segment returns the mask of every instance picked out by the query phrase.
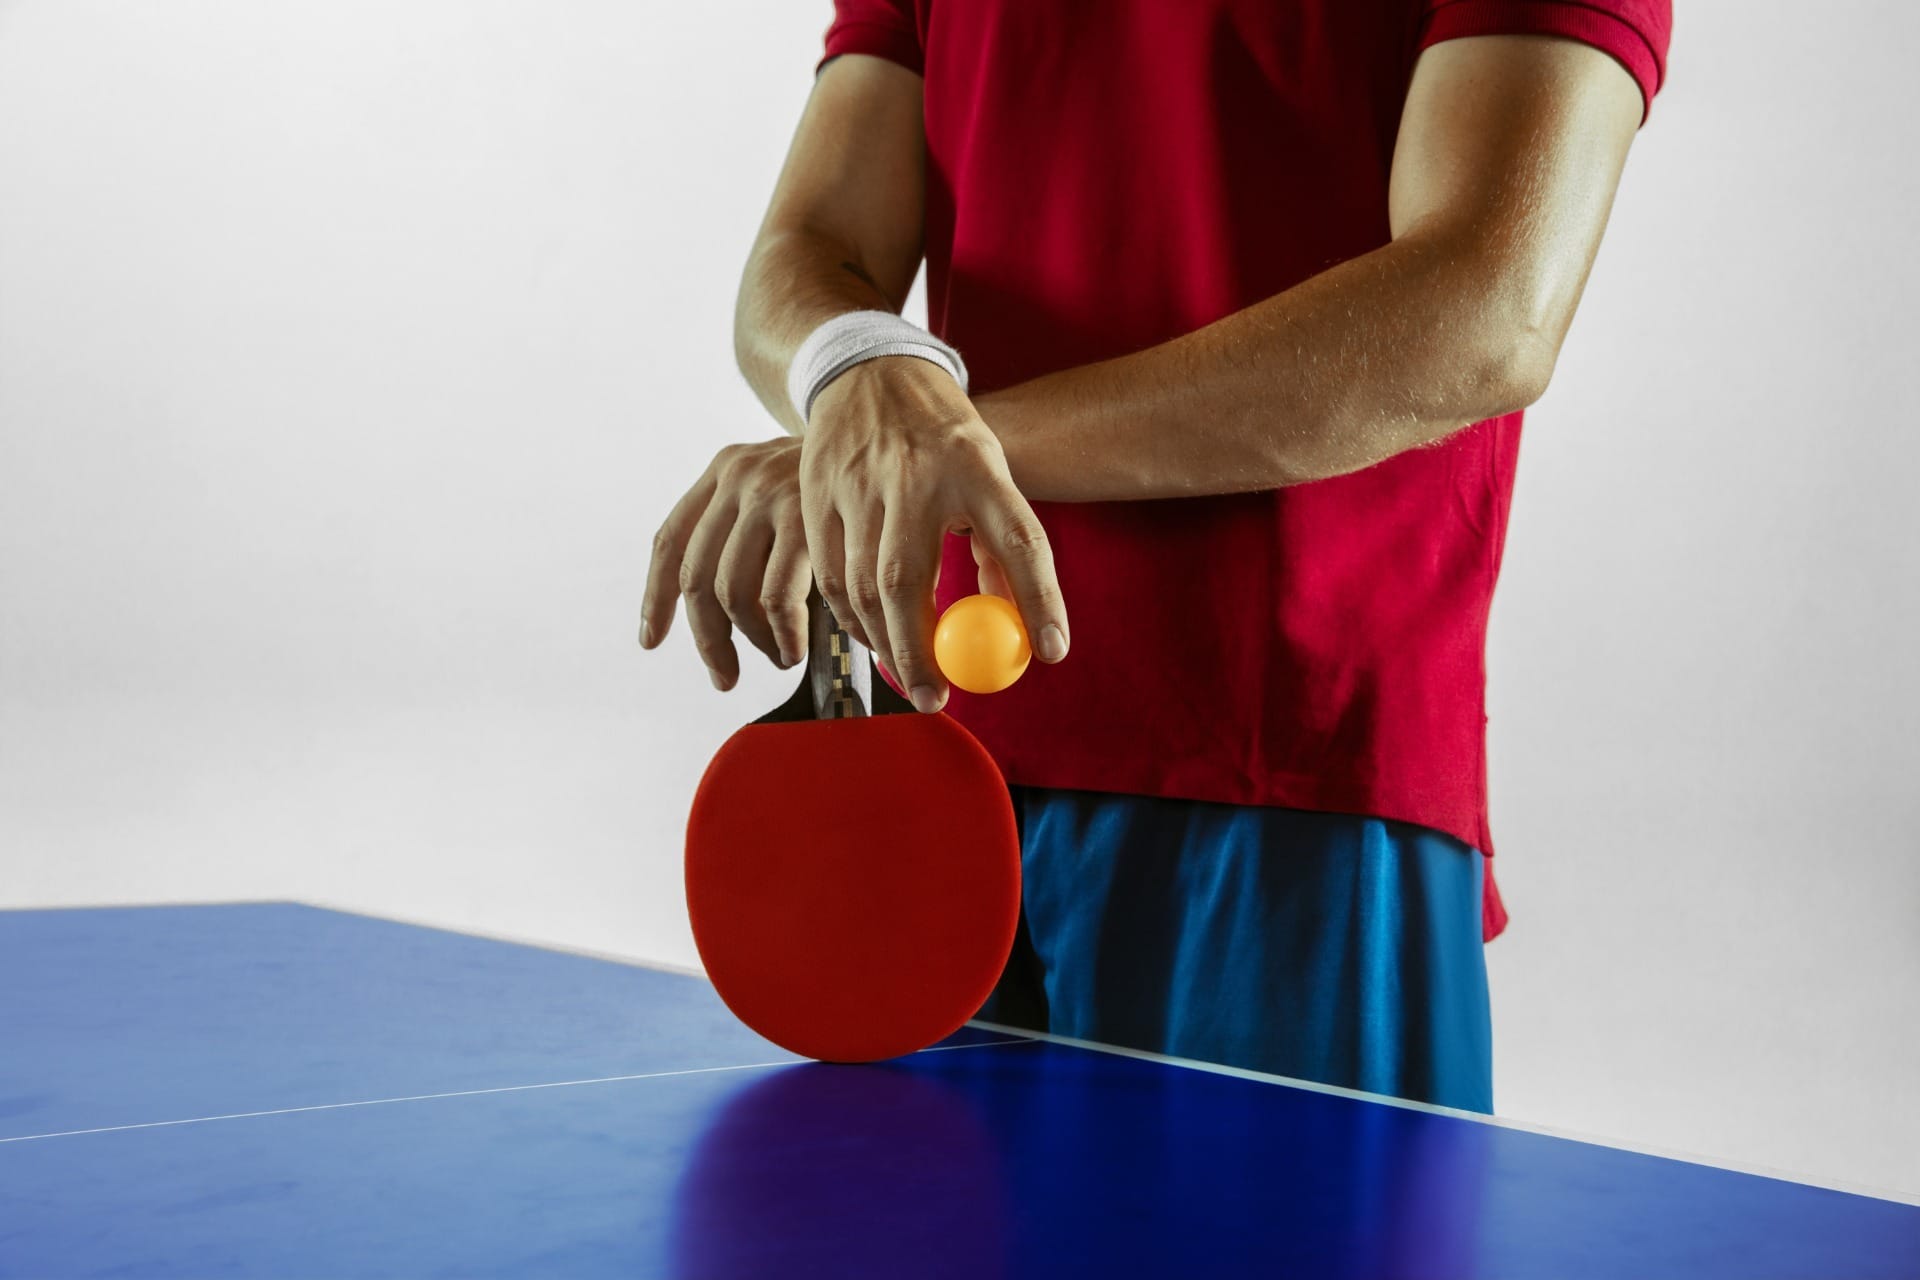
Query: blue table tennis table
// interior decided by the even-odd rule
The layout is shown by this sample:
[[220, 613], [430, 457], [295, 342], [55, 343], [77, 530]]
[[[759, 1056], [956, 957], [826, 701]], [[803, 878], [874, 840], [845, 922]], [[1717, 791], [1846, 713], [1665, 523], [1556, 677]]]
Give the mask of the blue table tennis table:
[[1635, 1278], [1640, 1277], [1920, 1277], [1920, 1207], [1557, 1137], [1451, 1112], [975, 1025], [920, 1055], [868, 1067], [800, 1063], [742, 1028], [697, 977], [293, 904], [0, 911], [0, 1277], [177, 1276], [898, 1277], [1213, 1276]]

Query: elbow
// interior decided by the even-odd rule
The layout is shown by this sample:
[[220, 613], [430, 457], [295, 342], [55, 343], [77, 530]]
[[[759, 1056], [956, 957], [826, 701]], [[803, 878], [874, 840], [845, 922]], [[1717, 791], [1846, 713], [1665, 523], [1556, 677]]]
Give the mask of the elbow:
[[1531, 406], [1544, 396], [1550, 383], [1559, 351], [1559, 341], [1530, 331], [1505, 344], [1496, 361], [1495, 389], [1499, 407], [1495, 415], [1520, 411]]
[[1523, 410], [1540, 400], [1547, 390], [1584, 282], [1584, 271], [1572, 270], [1579, 265], [1552, 255], [1499, 253], [1483, 243], [1455, 246], [1440, 269], [1445, 275], [1432, 283], [1444, 301], [1441, 313], [1453, 322], [1444, 329], [1452, 337], [1442, 358], [1453, 368], [1450, 383], [1460, 400], [1448, 407], [1450, 416], [1461, 422], [1479, 421]]
[[1470, 420], [1476, 421], [1517, 412], [1533, 405], [1546, 394], [1556, 363], [1565, 327], [1547, 322], [1519, 322], [1497, 326], [1474, 344], [1475, 349], [1462, 364], [1469, 372], [1468, 398], [1472, 401]]

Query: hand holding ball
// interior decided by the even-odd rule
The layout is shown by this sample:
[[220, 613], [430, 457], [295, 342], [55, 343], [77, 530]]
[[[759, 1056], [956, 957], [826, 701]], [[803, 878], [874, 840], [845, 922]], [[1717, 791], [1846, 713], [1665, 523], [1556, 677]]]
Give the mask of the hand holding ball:
[[1002, 597], [982, 594], [958, 599], [940, 616], [934, 635], [934, 651], [937, 664], [951, 685], [971, 693], [984, 694], [1002, 691], [1019, 679], [1031, 659], [1031, 647], [1016, 606]]

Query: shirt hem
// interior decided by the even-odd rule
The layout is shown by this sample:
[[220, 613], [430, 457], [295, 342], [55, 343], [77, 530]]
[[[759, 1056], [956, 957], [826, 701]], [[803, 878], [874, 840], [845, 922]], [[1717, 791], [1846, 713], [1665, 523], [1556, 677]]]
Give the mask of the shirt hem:
[[924, 75], [924, 59], [917, 32], [891, 24], [856, 20], [835, 22], [827, 31], [824, 43], [824, 55], [816, 65], [816, 73], [834, 58], [847, 54], [863, 54], [882, 58], [893, 62], [918, 75]]
[[1024, 764], [1009, 768], [1002, 762], [1003, 777], [1011, 785], [1161, 797], [1250, 806], [1263, 806], [1352, 815], [1420, 826], [1452, 838], [1487, 858], [1482, 905], [1482, 936], [1485, 943], [1505, 931], [1509, 918], [1492, 870], [1493, 842], [1485, 813], [1405, 812], [1395, 805], [1380, 802], [1378, 793], [1363, 787], [1331, 785], [1325, 779], [1302, 775], [1274, 774], [1261, 786], [1239, 774], [1224, 774], [1202, 780], [1189, 773], [1184, 781], [1170, 785], [1163, 779], [1143, 774], [1126, 778], [1105, 770], [1097, 779], [1067, 768], [1047, 768]]
[[1447, 40], [1482, 35], [1509, 34], [1553, 35], [1576, 40], [1613, 57], [1633, 77], [1643, 96], [1642, 124], [1664, 80], [1664, 58], [1646, 33], [1618, 15], [1569, 0], [1451, 0], [1429, 14], [1421, 30], [1417, 47], [1422, 50]]

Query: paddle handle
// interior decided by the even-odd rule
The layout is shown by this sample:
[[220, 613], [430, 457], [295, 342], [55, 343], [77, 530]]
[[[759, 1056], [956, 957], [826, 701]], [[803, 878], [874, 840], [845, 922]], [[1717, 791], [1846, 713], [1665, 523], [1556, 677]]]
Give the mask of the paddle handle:
[[839, 626], [815, 584], [811, 584], [808, 599], [808, 653], [798, 686], [785, 702], [759, 718], [753, 723], [764, 724], [908, 713], [917, 714], [909, 701], [883, 679], [875, 679], [870, 652]]
[[815, 719], [848, 718], [867, 715], [873, 704], [873, 667], [868, 650], [856, 641], [839, 625], [816, 585], [812, 584], [808, 596], [809, 625], [808, 672]]

